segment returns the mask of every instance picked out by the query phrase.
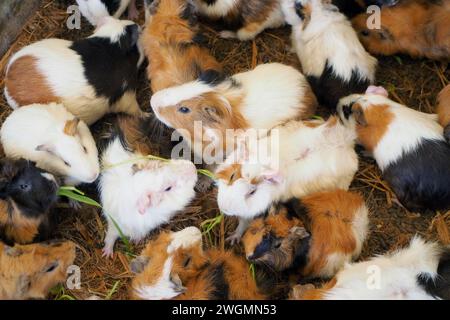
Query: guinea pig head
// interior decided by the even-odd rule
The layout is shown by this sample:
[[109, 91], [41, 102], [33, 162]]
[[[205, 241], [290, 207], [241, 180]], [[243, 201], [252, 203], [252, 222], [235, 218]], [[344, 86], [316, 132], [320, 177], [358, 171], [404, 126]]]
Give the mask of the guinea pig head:
[[[68, 241], [53, 241], [49, 242], [27, 245], [17, 245], [10, 247], [0, 243], [0, 269], [2, 272], [0, 275], [0, 290], [0, 298], [20, 300], [25, 299], [44, 299], [47, 295], [49, 290], [66, 279], [68, 267], [73, 264], [75, 257], [75, 243]], [[6, 297], [1, 297], [2, 291], [6, 293]]]

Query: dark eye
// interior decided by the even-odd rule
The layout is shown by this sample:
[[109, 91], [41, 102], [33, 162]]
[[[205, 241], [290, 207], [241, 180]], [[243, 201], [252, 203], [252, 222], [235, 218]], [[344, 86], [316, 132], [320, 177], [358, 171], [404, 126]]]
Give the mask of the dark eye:
[[187, 107], [182, 106], [184, 107], [179, 107], [178, 111], [181, 113], [185, 114], [190, 113], [191, 110]]
[[257, 190], [255, 187], [251, 192], [248, 193], [248, 196], [251, 196], [255, 194]]
[[83, 149], [85, 153], [87, 153], [87, 149], [84, 145], [83, 148]]
[[43, 272], [48, 273], [52, 272], [60, 265], [58, 264], [60, 263], [56, 262], [54, 263], [47, 267], [47, 269]]
[[189, 265], [191, 261], [191, 257], [189, 257], [184, 261], [183, 266], [185, 268]]
[[368, 30], [362, 30], [361, 33], [361, 35], [366, 37], [370, 35], [368, 34], [370, 34]]
[[281, 246], [281, 242], [280, 240], [276, 240], [273, 245], [274, 250], [275, 249], [279, 249]]
[[163, 191], [168, 192], [172, 190], [172, 186], [171, 186], [167, 188]]
[[20, 189], [24, 191], [29, 189], [29, 185], [27, 184], [20, 184]]
[[67, 167], [71, 167], [71, 165], [67, 162], [63, 160], [64, 163]]

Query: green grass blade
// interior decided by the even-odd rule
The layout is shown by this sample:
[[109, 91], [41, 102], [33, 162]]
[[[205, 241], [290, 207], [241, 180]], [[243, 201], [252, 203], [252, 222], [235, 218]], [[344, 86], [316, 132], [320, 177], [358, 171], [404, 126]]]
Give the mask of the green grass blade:
[[117, 293], [120, 283], [121, 283], [119, 279], [118, 281], [115, 282], [112, 288], [105, 297], [105, 300], [111, 300], [112, 296], [116, 293]]

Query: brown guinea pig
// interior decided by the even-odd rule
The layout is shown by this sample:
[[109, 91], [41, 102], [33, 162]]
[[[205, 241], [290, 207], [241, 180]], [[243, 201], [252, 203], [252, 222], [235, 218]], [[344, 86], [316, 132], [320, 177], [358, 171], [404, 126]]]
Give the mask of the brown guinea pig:
[[[346, 263], [351, 261], [359, 256], [368, 231], [368, 210], [362, 197], [358, 194], [338, 189], [331, 192], [323, 192], [304, 197], [300, 200], [294, 200], [289, 203], [288, 207], [274, 208], [267, 217], [256, 219], [248, 229], [243, 238], [243, 242], [248, 260], [255, 263], [265, 265], [277, 271], [283, 271], [289, 269], [300, 272], [303, 277], [315, 278], [317, 277], [330, 278]], [[298, 214], [307, 216], [309, 235], [298, 218]]]
[[66, 279], [66, 272], [68, 267], [73, 264], [75, 257], [75, 244], [70, 241], [53, 241], [49, 242], [27, 245], [16, 245], [13, 247], [8, 246], [0, 241], [0, 300], [44, 299], [48, 294], [49, 290]]
[[381, 24], [381, 28], [368, 29], [367, 23], [370, 18], [370, 14], [362, 14], [355, 17], [352, 21], [354, 27], [358, 33], [359, 38], [368, 51], [374, 54], [383, 55], [407, 54], [413, 57], [425, 57], [430, 59], [443, 60], [448, 60], [450, 53], [450, 1], [441, 1], [416, 0], [412, 1], [404, 1], [393, 7], [382, 7], [380, 20]]
[[450, 142], [450, 85], [447, 85], [439, 94], [437, 111], [439, 118], [439, 122], [444, 128], [444, 135], [447, 141]]

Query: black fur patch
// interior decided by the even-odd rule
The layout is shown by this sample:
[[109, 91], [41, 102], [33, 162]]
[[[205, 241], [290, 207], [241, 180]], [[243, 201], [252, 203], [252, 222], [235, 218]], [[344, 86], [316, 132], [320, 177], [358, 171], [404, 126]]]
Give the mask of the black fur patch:
[[198, 22], [198, 21], [195, 8], [192, 3], [188, 2], [186, 2], [186, 4], [183, 10], [180, 15], [180, 18], [184, 20], [188, 21], [189, 25], [191, 26], [195, 26]]
[[307, 215], [308, 211], [307, 207], [298, 199], [296, 198], [292, 198], [283, 204], [287, 209], [289, 218], [298, 218], [303, 220]]
[[449, 144], [450, 142], [450, 125], [447, 125], [444, 129], [444, 136]]
[[209, 6], [210, 6], [214, 5], [217, 1], [218, 0], [201, 0], [204, 2]]
[[434, 211], [450, 209], [450, 145], [443, 141], [428, 140], [424, 139], [421, 143], [415, 150], [403, 155], [403, 156], [384, 170], [383, 175], [392, 188], [400, 202], [411, 212], [424, 212], [427, 208]]
[[107, 9], [108, 13], [112, 16], [116, 13], [120, 6], [121, 2], [121, 0], [101, 0], [103, 4], [104, 4]]
[[303, 268], [307, 265], [308, 259], [308, 254], [310, 250], [311, 235], [301, 240], [295, 251], [294, 261], [291, 270], [298, 270]]
[[210, 69], [207, 70], [202, 72], [199, 76], [198, 80], [206, 84], [213, 86], [215, 86], [219, 84], [225, 80], [225, 76], [223, 74], [216, 70]]
[[303, 11], [304, 10], [304, 6], [298, 1], [296, 1], [295, 4], [295, 11], [298, 17], [303, 20], [305, 19], [305, 15]]
[[225, 278], [224, 274], [225, 262], [221, 262], [220, 264], [212, 266], [209, 271], [211, 275], [211, 279], [214, 290], [211, 292], [210, 297], [211, 300], [229, 300], [229, 286]]
[[265, 235], [260, 243], [255, 248], [252, 256], [248, 257], [248, 259], [252, 261], [258, 259], [268, 252], [272, 249], [275, 241], [276, 241], [276, 237], [271, 233], [270, 233], [266, 235]]
[[429, 294], [434, 297], [446, 300], [450, 300], [450, 251], [448, 248], [442, 255], [439, 262], [436, 279], [432, 279], [429, 274], [423, 273], [419, 274], [417, 278], [418, 284]]

